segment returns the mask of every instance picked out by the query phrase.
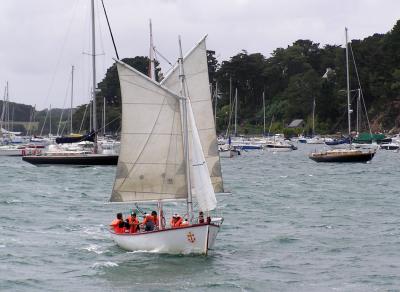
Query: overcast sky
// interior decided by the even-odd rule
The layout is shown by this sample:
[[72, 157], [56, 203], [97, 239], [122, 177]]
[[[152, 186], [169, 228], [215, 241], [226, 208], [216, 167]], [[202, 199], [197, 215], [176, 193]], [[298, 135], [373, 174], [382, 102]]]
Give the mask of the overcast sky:
[[[376, 33], [387, 33], [399, 18], [400, 0], [186, 0], [136, 0], [104, 0], [115, 37], [120, 57], [132, 57], [138, 55], [148, 55], [149, 47], [149, 36], [148, 19], [152, 19], [155, 45], [160, 52], [171, 61], [175, 61], [178, 53], [177, 36], [181, 34], [184, 52], [188, 50], [205, 34], [209, 35], [207, 45], [209, 49], [215, 50], [219, 60], [227, 59], [244, 49], [251, 53], [260, 52], [268, 57], [276, 47], [286, 47], [298, 39], [308, 39], [321, 44], [344, 44], [344, 27], [348, 25], [350, 39], [361, 39]], [[88, 103], [91, 84], [91, 58], [84, 52], [90, 52], [90, 0], [0, 0], [0, 90], [9, 81], [10, 100], [27, 104], [36, 104], [37, 108], [69, 106], [71, 65], [75, 66], [74, 105]], [[115, 56], [103, 14], [100, 0], [95, 0], [97, 8], [97, 63], [97, 82], [103, 78], [106, 70], [112, 63]], [[164, 72], [167, 66], [163, 63]]]

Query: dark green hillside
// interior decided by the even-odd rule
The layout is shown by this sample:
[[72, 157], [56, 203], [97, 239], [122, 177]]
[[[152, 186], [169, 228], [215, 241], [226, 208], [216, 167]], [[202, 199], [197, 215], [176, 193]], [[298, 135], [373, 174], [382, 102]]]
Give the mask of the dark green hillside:
[[[343, 131], [347, 128], [346, 111], [346, 73], [345, 50], [342, 46], [332, 45], [323, 46], [310, 40], [298, 40], [285, 48], [278, 48], [269, 56], [243, 51], [227, 60], [217, 62], [214, 51], [208, 51], [209, 75], [214, 89], [218, 81], [219, 91], [217, 129], [219, 133], [225, 131], [228, 123], [230, 98], [229, 87], [232, 79], [232, 98], [237, 88], [238, 96], [238, 111], [239, 133], [262, 133], [263, 120], [262, 93], [265, 92], [267, 129], [271, 125], [272, 131], [282, 131], [293, 119], [303, 119], [306, 124], [304, 129], [290, 130], [293, 132], [311, 132], [311, 117], [314, 99], [316, 104], [316, 131], [322, 134]], [[356, 90], [358, 86], [357, 72], [359, 78], [366, 107], [373, 131], [399, 131], [400, 127], [400, 20], [387, 34], [375, 34], [362, 40], [351, 40], [351, 46], [357, 68], [356, 72], [352, 58], [350, 71], [351, 89]], [[105, 77], [98, 85], [100, 90], [97, 94], [97, 112], [99, 127], [102, 123], [103, 98], [105, 98], [107, 112], [106, 121], [108, 132], [113, 133], [120, 131], [120, 91], [116, 68], [114, 64], [108, 69]], [[147, 75], [149, 61], [148, 57], [137, 57], [122, 60]], [[15, 119], [29, 121], [31, 106], [19, 105], [15, 107]], [[74, 114], [74, 130], [80, 129], [86, 106], [84, 105], [77, 108]], [[83, 130], [89, 130], [89, 113], [87, 112], [82, 126]], [[45, 112], [39, 112], [36, 116], [41, 123], [40, 129], [44, 120]], [[356, 110], [356, 92], [352, 92], [352, 108]], [[366, 115], [362, 113], [362, 128], [367, 129]], [[54, 113], [53, 122], [54, 126], [58, 121]], [[158, 78], [163, 78], [158, 67]], [[355, 124], [355, 113], [351, 124]]]

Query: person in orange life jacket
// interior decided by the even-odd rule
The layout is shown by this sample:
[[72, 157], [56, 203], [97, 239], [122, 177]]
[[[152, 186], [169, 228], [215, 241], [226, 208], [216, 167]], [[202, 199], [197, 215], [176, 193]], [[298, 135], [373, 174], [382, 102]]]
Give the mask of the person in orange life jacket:
[[130, 217], [128, 217], [127, 221], [128, 221], [130, 233], [135, 233], [139, 231], [139, 222], [137, 218], [136, 213], [132, 212]]
[[171, 219], [171, 222], [170, 223], [172, 228], [175, 228], [180, 227], [181, 223], [182, 225], [183, 218], [179, 215], [175, 213]]
[[110, 225], [111, 226], [113, 227], [115, 233], [124, 233], [125, 231], [125, 221], [124, 223], [122, 213], [117, 213], [117, 218], [112, 221]]
[[153, 222], [155, 226], [159, 229], [159, 217], [158, 219], [157, 213], [156, 211], [152, 211], [151, 215], [153, 218]]
[[153, 216], [149, 214], [145, 214], [144, 219], [142, 223], [145, 231], [153, 231], [155, 228], [154, 220]]

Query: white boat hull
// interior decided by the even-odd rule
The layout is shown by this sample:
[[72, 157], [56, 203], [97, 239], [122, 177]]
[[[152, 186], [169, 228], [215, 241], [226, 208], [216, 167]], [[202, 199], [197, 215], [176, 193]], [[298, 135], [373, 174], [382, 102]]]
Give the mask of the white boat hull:
[[267, 151], [272, 152], [289, 152], [294, 150], [290, 148], [267, 148], [266, 147]]
[[379, 145], [376, 143], [369, 143], [371, 144], [363, 143], [353, 143], [352, 146], [357, 149], [371, 149], [375, 150], [379, 149]]
[[122, 248], [129, 251], [142, 251], [159, 253], [178, 254], [207, 254], [209, 250], [213, 248], [217, 234], [220, 226], [212, 224], [199, 224], [185, 227], [170, 229], [166, 229], [158, 231], [145, 232], [130, 234], [132, 233], [118, 234], [111, 232], [111, 235], [116, 244]]
[[341, 150], [339, 149], [348, 149], [350, 144], [346, 143], [342, 143], [344, 144], [330, 145], [326, 145], [328, 146], [332, 149], [336, 150], [335, 149]]
[[313, 145], [320, 144], [325, 144], [325, 141], [323, 140], [316, 140], [310, 139], [312, 140], [307, 140], [306, 143], [309, 144]]
[[0, 149], [0, 156], [20, 156], [22, 155], [21, 152], [23, 150], [19, 149]]
[[278, 148], [270, 147], [266, 147], [268, 148], [263, 148], [270, 152], [288, 152], [293, 151], [293, 149], [288, 147], [276, 147]]
[[220, 150], [219, 152], [219, 156], [222, 158], [231, 158], [235, 156], [238, 156], [239, 152], [240, 151], [234, 150]]

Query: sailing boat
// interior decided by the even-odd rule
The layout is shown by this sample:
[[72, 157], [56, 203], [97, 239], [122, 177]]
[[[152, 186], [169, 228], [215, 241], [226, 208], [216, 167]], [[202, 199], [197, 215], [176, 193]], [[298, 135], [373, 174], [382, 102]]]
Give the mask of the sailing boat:
[[[240, 150], [232, 146], [232, 140], [229, 132], [230, 126], [231, 115], [232, 109], [230, 104], [229, 111], [229, 118], [227, 130], [227, 142], [224, 138], [223, 143], [217, 143], [219, 144], [218, 149], [220, 158], [232, 158], [241, 155]], [[215, 102], [215, 123], [216, 125], [217, 115], [217, 111], [218, 89], [218, 82], [216, 82], [216, 87], [214, 96]], [[230, 99], [231, 101], [231, 96], [232, 80], [230, 77]]]
[[319, 136], [316, 136], [315, 133], [315, 114], [316, 100], [314, 95], [313, 102], [312, 119], [312, 136], [311, 138], [307, 138], [306, 141], [307, 144], [323, 144], [325, 143], [325, 139], [323, 139]]
[[[98, 154], [97, 130], [96, 90], [97, 85], [96, 78], [96, 56], [95, 33], [95, 15], [94, 0], [91, 0], [92, 38], [92, 98], [93, 101], [92, 106], [92, 124], [93, 126], [90, 133], [84, 136], [73, 137], [67, 137], [67, 139], [72, 139], [75, 143], [76, 137], [79, 141], [88, 140], [93, 140], [94, 144], [93, 151], [86, 153], [88, 151], [56, 151], [53, 153], [48, 152], [41, 155], [31, 155], [23, 156], [22, 160], [35, 165], [116, 165], [118, 161], [118, 155], [112, 154]], [[66, 143], [71, 140], [61, 140], [60, 143]], [[71, 92], [71, 108], [72, 106], [72, 90]], [[71, 114], [71, 122], [72, 120], [72, 112]], [[72, 130], [72, 123], [71, 125], [71, 132]], [[73, 76], [73, 69], [72, 74]]]
[[[121, 248], [131, 251], [147, 251], [177, 254], [207, 254], [213, 246], [223, 218], [210, 218], [209, 212], [215, 209], [217, 204], [215, 192], [223, 192], [223, 185], [219, 158], [217, 148], [216, 137], [208, 79], [205, 38], [183, 58], [180, 50], [179, 66], [175, 66], [171, 73], [159, 84], [121, 61], [117, 61], [122, 99], [122, 117], [121, 150], [116, 177], [110, 201], [131, 203], [146, 202], [158, 202], [158, 214], [162, 214], [162, 201], [186, 200], [188, 225], [178, 228], [168, 228], [160, 223], [157, 230], [137, 233], [118, 233], [111, 231], [112, 238]], [[208, 220], [198, 222], [194, 217], [193, 195], [195, 195], [200, 211], [206, 213]]]
[[345, 28], [346, 46], [346, 62], [347, 84], [347, 101], [348, 123], [348, 134], [350, 142], [348, 149], [341, 149], [327, 150], [318, 152], [314, 152], [309, 155], [309, 158], [317, 162], [366, 162], [371, 160], [374, 156], [376, 152], [376, 149], [369, 150], [365, 152], [361, 150], [352, 148], [351, 129], [351, 115], [352, 111], [350, 107], [351, 106], [350, 97], [350, 84], [349, 67], [348, 44], [348, 34], [347, 28]]
[[10, 127], [10, 112], [9, 89], [8, 82], [7, 80], [2, 105], [2, 109], [0, 119], [0, 156], [20, 156], [25, 146], [21, 145], [23, 141], [20, 136], [16, 136], [22, 134], [19, 132], [12, 132], [12, 126]]

